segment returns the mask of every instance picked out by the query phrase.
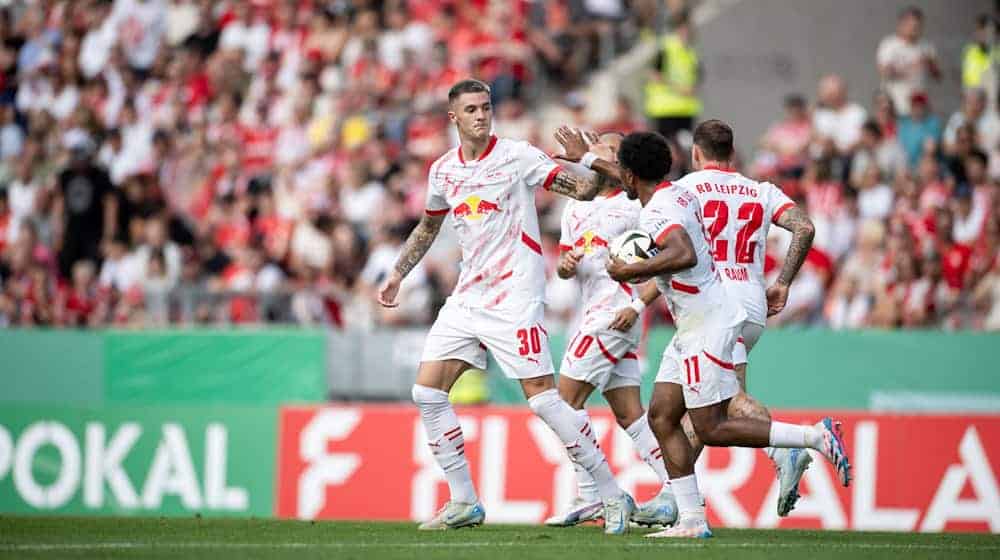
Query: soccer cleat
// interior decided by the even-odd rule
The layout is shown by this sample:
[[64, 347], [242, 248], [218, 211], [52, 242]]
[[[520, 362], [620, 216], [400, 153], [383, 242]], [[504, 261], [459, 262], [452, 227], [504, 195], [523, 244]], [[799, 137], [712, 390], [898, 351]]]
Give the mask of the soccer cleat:
[[794, 448], [790, 449], [776, 449], [776, 463], [780, 485], [780, 489], [777, 507], [777, 512], [780, 517], [785, 517], [792, 511], [799, 497], [798, 489], [801, 478], [806, 470], [812, 462], [812, 458], [806, 449]]
[[589, 521], [600, 519], [603, 515], [603, 505], [601, 501], [593, 502], [587, 502], [576, 496], [566, 512], [552, 516], [545, 521], [545, 525], [559, 527], [567, 527], [574, 526]]
[[851, 479], [851, 465], [842, 438], [840, 422], [836, 422], [827, 417], [816, 424], [815, 429], [822, 431], [822, 444], [820, 450], [835, 468], [839, 479], [843, 486], [849, 486]]
[[474, 504], [449, 501], [444, 505], [432, 519], [419, 525], [419, 530], [443, 530], [477, 526], [483, 524], [485, 517], [485, 510], [479, 502]]
[[662, 489], [660, 493], [650, 500], [637, 506], [632, 516], [631, 520], [641, 526], [660, 526], [664, 527], [669, 526], [676, 522], [678, 514], [675, 498], [669, 489]]
[[671, 527], [661, 531], [644, 535], [650, 538], [709, 538], [713, 536], [703, 512], [699, 515], [690, 515], [686, 516], [682, 515], [675, 525]]
[[629, 530], [629, 521], [635, 509], [635, 503], [631, 496], [627, 493], [623, 492], [621, 496], [610, 500], [604, 501], [605, 534], [618, 535], [626, 534]]

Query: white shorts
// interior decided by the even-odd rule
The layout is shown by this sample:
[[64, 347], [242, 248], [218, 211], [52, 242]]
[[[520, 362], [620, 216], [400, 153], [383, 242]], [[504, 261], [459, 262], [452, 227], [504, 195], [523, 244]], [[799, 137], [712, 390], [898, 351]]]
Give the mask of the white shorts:
[[516, 314], [471, 308], [454, 303], [449, 300], [440, 311], [427, 336], [421, 361], [462, 360], [480, 369], [485, 369], [487, 365], [486, 352], [490, 352], [506, 376], [515, 379], [525, 379], [554, 374], [549, 346], [548, 334], [543, 325], [544, 304], [540, 302], [528, 304]]
[[[572, 338], [566, 348], [559, 373], [576, 380], [585, 382], [599, 389], [602, 393], [616, 388], [640, 385], [641, 378], [636, 351], [638, 344], [637, 328], [633, 328], [633, 332], [626, 333], [606, 328], [589, 328], [585, 326]], [[609, 325], [613, 317], [607, 320]]]
[[748, 321], [745, 321], [741, 328], [741, 334], [738, 338], [733, 353], [733, 363], [736, 365], [746, 364], [748, 361], [748, 355], [759, 340], [763, 333], [765, 326]]
[[740, 333], [741, 324], [729, 327], [706, 327], [685, 333], [676, 333], [665, 351], [656, 379], [657, 383], [675, 383], [682, 386], [686, 407], [690, 409], [713, 405], [735, 396], [740, 389], [732, 361], [733, 351]]

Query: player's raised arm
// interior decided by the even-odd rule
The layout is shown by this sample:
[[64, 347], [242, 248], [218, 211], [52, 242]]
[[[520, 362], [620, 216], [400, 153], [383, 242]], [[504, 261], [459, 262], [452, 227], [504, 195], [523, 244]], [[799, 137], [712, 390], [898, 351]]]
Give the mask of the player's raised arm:
[[386, 307], [394, 307], [398, 305], [396, 298], [401, 282], [406, 276], [420, 261], [434, 242], [446, 217], [446, 213], [425, 213], [416, 227], [409, 236], [394, 267], [393, 271], [383, 284], [378, 295], [379, 303]]
[[[586, 138], [583, 132], [566, 126], [561, 126], [554, 134], [555, 139], [563, 146], [565, 154], [559, 157], [568, 161], [579, 162], [598, 173], [607, 177], [616, 182], [620, 180], [620, 168], [610, 161], [612, 156], [590, 151], [589, 138], [591, 144], [595, 144], [599, 141], [596, 134], [588, 132]], [[549, 187], [550, 190], [579, 200], [592, 200], [600, 190], [600, 182], [595, 180], [581, 177], [561, 169]]]
[[610, 258], [607, 268], [609, 275], [616, 281], [628, 281], [640, 278], [649, 278], [672, 273], [690, 268], [697, 264], [697, 255], [690, 238], [684, 228], [676, 225], [667, 227], [661, 235], [657, 245], [659, 252], [654, 256], [644, 260], [629, 264], [614, 258]]
[[787, 207], [776, 216], [774, 223], [780, 227], [789, 231], [793, 234], [779, 277], [772, 286], [767, 289], [766, 294], [768, 305], [768, 317], [780, 312], [786, 304], [789, 286], [799, 271], [812, 245], [815, 232], [814, 226], [805, 211], [795, 205]]

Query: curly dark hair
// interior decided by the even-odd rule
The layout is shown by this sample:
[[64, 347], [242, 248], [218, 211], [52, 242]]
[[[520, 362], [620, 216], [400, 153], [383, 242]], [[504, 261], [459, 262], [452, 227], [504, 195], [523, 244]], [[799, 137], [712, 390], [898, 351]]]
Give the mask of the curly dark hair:
[[623, 139], [618, 152], [618, 157], [621, 164], [641, 180], [655, 182], [663, 180], [671, 170], [672, 158], [667, 140], [660, 134], [656, 132], [633, 132]]

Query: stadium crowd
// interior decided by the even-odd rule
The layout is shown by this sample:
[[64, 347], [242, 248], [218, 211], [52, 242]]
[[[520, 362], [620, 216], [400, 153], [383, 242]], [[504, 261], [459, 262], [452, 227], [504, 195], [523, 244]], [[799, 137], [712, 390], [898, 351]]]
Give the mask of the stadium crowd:
[[[587, 75], [665, 19], [655, 1], [565, 0], [543, 2], [480, 0], [289, 1], [42, 0], [0, 9], [0, 326], [143, 326], [277, 322], [352, 326], [427, 324], [457, 279], [458, 248], [448, 229], [403, 285], [400, 308], [384, 309], [374, 304], [374, 292], [424, 208], [426, 172], [430, 163], [456, 142], [442, 105], [448, 87], [459, 78], [474, 75], [492, 84], [497, 113], [496, 133], [553, 148], [535, 111], [542, 101], [556, 99], [564, 122], [601, 130], [627, 131], [649, 126], [624, 97], [605, 123], [587, 121], [585, 97], [575, 89]], [[817, 225], [816, 245], [778, 321], [848, 327], [1000, 328], [999, 200], [994, 180], [1000, 177], [1000, 122], [979, 84], [969, 82], [962, 106], [949, 116], [923, 93], [927, 80], [937, 77], [934, 47], [921, 38], [918, 13], [909, 13], [879, 48], [876, 65], [886, 87], [865, 109], [836, 75], [822, 79], [815, 102], [790, 95], [784, 117], [773, 125], [744, 167], [756, 177], [771, 179], [807, 208]], [[552, 270], [551, 311], [555, 320], [572, 315], [573, 289], [554, 278], [561, 201], [543, 191], [537, 200]], [[991, 19], [982, 21], [973, 44], [989, 50]], [[769, 241], [771, 268], [782, 252], [780, 235]], [[685, 2], [671, 1], [668, 10], [679, 14]]]

